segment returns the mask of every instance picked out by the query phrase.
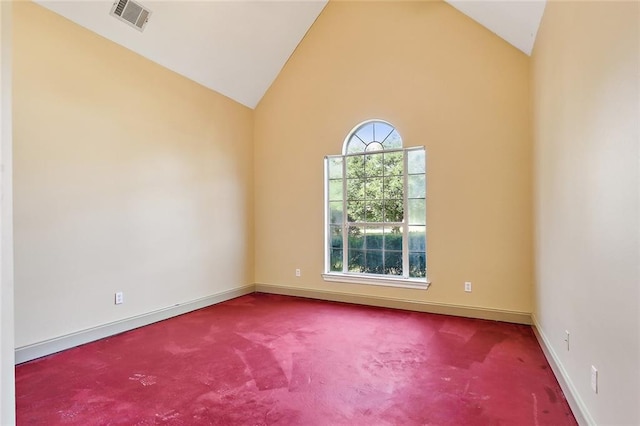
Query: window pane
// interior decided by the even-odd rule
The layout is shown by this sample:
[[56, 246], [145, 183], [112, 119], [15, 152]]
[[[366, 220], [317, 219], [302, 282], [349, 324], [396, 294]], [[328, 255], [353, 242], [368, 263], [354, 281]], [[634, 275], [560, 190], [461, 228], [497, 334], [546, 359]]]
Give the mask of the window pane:
[[382, 177], [378, 178], [367, 179], [365, 183], [365, 199], [370, 200], [381, 200], [383, 197], [383, 183], [384, 181]]
[[365, 250], [365, 264], [364, 273], [383, 274], [383, 256], [382, 251], [376, 250]]
[[425, 251], [426, 243], [426, 226], [409, 226], [409, 252], [420, 251]]
[[360, 249], [364, 248], [364, 236], [362, 227], [351, 226], [348, 233], [349, 243], [349, 249]]
[[331, 239], [330, 244], [332, 248], [342, 248], [343, 246], [343, 242], [342, 227], [340, 226], [330, 226], [330, 233]]
[[347, 218], [349, 222], [362, 222], [366, 221], [365, 214], [365, 201], [349, 201], [347, 204]]
[[343, 181], [342, 179], [336, 180], [338, 179], [331, 179], [333, 180], [329, 180], [329, 200], [342, 200], [343, 198]]
[[408, 159], [408, 174], [416, 174], [425, 173], [425, 152], [423, 148], [419, 150], [413, 150], [407, 151]]
[[343, 204], [342, 200], [337, 202], [329, 202], [330, 212], [330, 224], [339, 224], [343, 223]]
[[408, 223], [411, 225], [426, 225], [426, 216], [425, 199], [408, 199]]
[[341, 179], [343, 175], [342, 165], [343, 163], [343, 158], [328, 158], [329, 174], [329, 179]]
[[403, 200], [384, 200], [384, 222], [402, 222], [404, 217]]
[[370, 222], [383, 222], [383, 205], [384, 205], [383, 201], [377, 200], [372, 201], [367, 201], [365, 208], [365, 221]]
[[424, 198], [426, 194], [425, 193], [426, 189], [425, 184], [425, 174], [420, 174], [418, 175], [408, 175], [408, 198]]
[[378, 250], [382, 249], [383, 245], [382, 243], [383, 239], [383, 227], [367, 227], [365, 230], [365, 246], [367, 250]]
[[399, 134], [395, 129], [386, 139], [383, 143], [385, 149], [397, 149], [402, 148], [402, 140]]
[[347, 179], [347, 200], [363, 200], [364, 196], [365, 180], [363, 179]]
[[366, 144], [357, 137], [355, 135], [350, 138], [350, 139], [347, 146], [347, 152], [348, 154], [355, 153], [364, 152], [365, 148], [366, 148]]
[[385, 199], [403, 199], [403, 176], [395, 176], [393, 177], [384, 177], [384, 190], [383, 194]]
[[368, 123], [363, 126], [359, 129], [357, 130], [356, 135], [366, 143], [368, 144], [374, 140], [373, 135], [373, 123]]
[[341, 272], [343, 268], [343, 250], [341, 249], [330, 249], [330, 271], [336, 271]]
[[374, 125], [374, 140], [380, 142], [384, 142], [394, 129], [393, 127], [385, 123], [380, 122], [376, 122]]
[[409, 276], [419, 278], [426, 277], [426, 253], [422, 252], [409, 253]]
[[364, 167], [364, 156], [353, 156], [346, 158], [346, 169], [347, 178], [362, 178], [365, 176]]
[[383, 153], [377, 154], [365, 155], [365, 172], [367, 177], [375, 177], [383, 175]]
[[384, 172], [385, 176], [402, 175], [403, 173], [403, 152], [394, 152], [392, 153], [384, 153]]
[[363, 250], [349, 250], [348, 259], [348, 272], [363, 272], [365, 267], [365, 258]]
[[402, 250], [403, 240], [402, 229], [399, 227], [384, 227], [384, 250]]
[[384, 251], [384, 273], [392, 275], [402, 275], [402, 251]]

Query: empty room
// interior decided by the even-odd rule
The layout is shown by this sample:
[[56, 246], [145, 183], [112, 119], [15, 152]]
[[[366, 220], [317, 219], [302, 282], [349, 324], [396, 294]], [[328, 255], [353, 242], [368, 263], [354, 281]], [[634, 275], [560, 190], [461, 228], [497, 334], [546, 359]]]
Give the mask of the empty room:
[[640, 3], [635, 1], [98, 1], [0, 1], [1, 247], [0, 424], [341, 425], [640, 425]]

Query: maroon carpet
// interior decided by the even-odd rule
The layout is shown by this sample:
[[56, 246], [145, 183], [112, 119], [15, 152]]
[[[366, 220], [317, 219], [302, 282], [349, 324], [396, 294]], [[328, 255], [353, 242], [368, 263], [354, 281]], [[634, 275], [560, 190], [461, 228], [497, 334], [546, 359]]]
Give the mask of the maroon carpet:
[[275, 295], [253, 294], [21, 365], [16, 368], [17, 424], [136, 425], [272, 425], [573, 425], [577, 424], [529, 326], [316, 301]]

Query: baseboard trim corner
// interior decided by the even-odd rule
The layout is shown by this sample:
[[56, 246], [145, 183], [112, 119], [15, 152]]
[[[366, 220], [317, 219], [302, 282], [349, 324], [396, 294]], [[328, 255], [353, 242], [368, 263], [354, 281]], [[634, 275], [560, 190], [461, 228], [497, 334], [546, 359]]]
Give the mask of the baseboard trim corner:
[[580, 426], [596, 426], [596, 423], [591, 416], [586, 406], [580, 397], [575, 386], [572, 381], [568, 373], [562, 364], [557, 354], [552, 347], [549, 340], [541, 328], [534, 313], [532, 316], [532, 328], [535, 336], [539, 343], [546, 358], [549, 363], [554, 374], [577, 421]]
[[308, 289], [276, 285], [256, 283], [256, 292], [269, 293], [348, 303], [414, 311], [457, 316], [472, 318], [492, 320], [529, 325], [531, 324], [531, 313], [524, 312], [472, 307], [458, 305], [416, 301], [384, 297], [362, 295], [324, 290]]
[[255, 292], [255, 285], [251, 284], [246, 286], [224, 291], [208, 296], [128, 318], [101, 325], [21, 347], [15, 349], [15, 363], [17, 364], [25, 362], [94, 341], [167, 319], [251, 293]]

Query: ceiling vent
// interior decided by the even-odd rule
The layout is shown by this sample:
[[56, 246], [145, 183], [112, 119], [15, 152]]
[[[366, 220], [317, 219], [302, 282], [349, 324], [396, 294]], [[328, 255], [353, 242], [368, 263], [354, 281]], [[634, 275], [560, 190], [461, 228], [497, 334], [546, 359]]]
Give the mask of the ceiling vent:
[[139, 31], [143, 31], [148, 21], [151, 14], [151, 11], [140, 4], [132, 0], [119, 0], [113, 3], [110, 14], [118, 19], [139, 30]]

